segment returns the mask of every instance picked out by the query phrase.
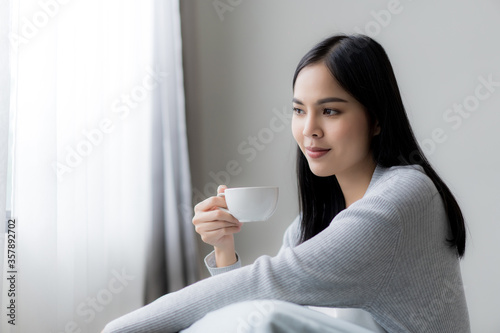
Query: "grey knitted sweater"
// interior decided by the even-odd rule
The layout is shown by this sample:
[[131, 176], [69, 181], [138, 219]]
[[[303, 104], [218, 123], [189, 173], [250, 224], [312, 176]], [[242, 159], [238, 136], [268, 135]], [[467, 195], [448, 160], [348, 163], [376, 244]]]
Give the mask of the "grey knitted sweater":
[[433, 183], [420, 166], [402, 166], [386, 168], [377, 165], [365, 195], [335, 217], [329, 227], [308, 241], [297, 245], [298, 219], [285, 232], [283, 247], [275, 257], [261, 256], [253, 264], [236, 269], [239, 263], [232, 267], [212, 269], [212, 277], [202, 280], [179, 291], [164, 296], [150, 304], [113, 321], [107, 325], [104, 332], [176, 332], [189, 326], [209, 312], [236, 302], [258, 299], [277, 299], [303, 305], [360, 308], [370, 312], [375, 320], [389, 332], [413, 332], [466, 333], [470, 332], [468, 313], [456, 250], [449, 247], [445, 241], [449, 236], [449, 228], [442, 200]]

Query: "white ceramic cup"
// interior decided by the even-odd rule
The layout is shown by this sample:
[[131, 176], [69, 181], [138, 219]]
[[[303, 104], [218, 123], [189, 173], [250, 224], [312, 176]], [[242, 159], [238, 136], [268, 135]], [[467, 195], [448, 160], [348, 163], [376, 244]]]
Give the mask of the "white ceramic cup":
[[224, 196], [228, 207], [228, 212], [241, 222], [267, 221], [273, 214], [277, 205], [279, 193], [279, 187], [264, 186], [266, 187], [250, 187], [230, 188], [226, 189], [224, 193], [219, 194], [219, 196]]

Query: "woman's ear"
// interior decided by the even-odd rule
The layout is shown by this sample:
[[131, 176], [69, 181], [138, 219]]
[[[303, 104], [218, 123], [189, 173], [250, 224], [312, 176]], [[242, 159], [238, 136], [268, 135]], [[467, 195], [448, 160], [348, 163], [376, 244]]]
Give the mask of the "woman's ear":
[[372, 131], [373, 136], [379, 135], [381, 131], [381, 128], [378, 121], [376, 121], [374, 125], [372, 130], [373, 132]]

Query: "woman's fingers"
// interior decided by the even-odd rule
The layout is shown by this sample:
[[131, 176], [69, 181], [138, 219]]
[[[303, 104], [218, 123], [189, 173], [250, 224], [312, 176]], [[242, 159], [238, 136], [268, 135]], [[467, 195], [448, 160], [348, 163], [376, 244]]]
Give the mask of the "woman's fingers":
[[196, 224], [195, 225], [195, 229], [197, 233], [210, 232], [215, 231], [227, 228], [235, 228], [240, 229], [242, 225], [241, 221], [236, 223], [224, 221], [215, 221], [213, 222], [207, 222]]
[[194, 208], [195, 213], [211, 210], [212, 210], [217, 207], [227, 208], [226, 202], [224, 197], [216, 196], [214, 196], [206, 199], [197, 204]]
[[227, 186], [225, 185], [219, 185], [217, 189], [217, 194], [219, 194], [224, 193], [224, 192], [227, 188]]
[[218, 209], [211, 211], [198, 213], [193, 219], [193, 223], [195, 226], [195, 231], [200, 235], [203, 242], [215, 246], [221, 246], [225, 243], [229, 242], [233, 242], [232, 235], [240, 231], [243, 224], [236, 219], [230, 214]]
[[225, 221], [235, 223], [240, 223], [236, 218], [227, 211], [220, 209], [214, 209], [205, 213], [208, 221]]
[[221, 243], [223, 239], [229, 237], [233, 234], [239, 232], [241, 228], [240, 226], [233, 226], [229, 227], [226, 227], [214, 230], [200, 232], [200, 234], [202, 241], [208, 244], [215, 246], [220, 243]]
[[196, 205], [194, 209], [195, 213], [192, 222], [195, 226], [195, 230], [200, 235], [202, 240], [206, 243], [215, 246], [223, 246], [232, 243], [234, 247], [234, 239], [232, 235], [240, 231], [243, 224], [240, 222], [226, 210], [220, 208], [227, 208], [225, 197], [220, 193], [224, 193], [227, 187], [224, 185], [220, 185], [217, 190], [218, 196], [214, 196], [206, 199]]
[[217, 189], [217, 196], [213, 196], [206, 199], [197, 204], [194, 208], [195, 212], [211, 210], [215, 207], [218, 207], [227, 208], [226, 202], [224, 196], [219, 196], [219, 194], [223, 193], [227, 189], [227, 185], [219, 185]]
[[242, 224], [233, 216], [229, 213], [220, 209], [216, 209], [209, 211], [205, 211], [197, 213], [193, 218], [193, 225], [213, 223], [218, 222], [223, 222], [229, 224], [226, 226], [237, 225]]

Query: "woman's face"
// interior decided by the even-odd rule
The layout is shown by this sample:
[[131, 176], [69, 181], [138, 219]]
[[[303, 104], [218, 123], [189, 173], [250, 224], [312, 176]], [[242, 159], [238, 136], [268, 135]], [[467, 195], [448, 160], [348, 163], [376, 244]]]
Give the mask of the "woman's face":
[[303, 153], [306, 157], [311, 171], [316, 175], [322, 177], [340, 174], [364, 167], [367, 163], [374, 164], [370, 148], [370, 143], [373, 136], [380, 132], [378, 125], [372, 132], [366, 110], [362, 105], [341, 87], [324, 63], [321, 62], [307, 66], [301, 70], [297, 77], [294, 88], [292, 128], [293, 135]]

